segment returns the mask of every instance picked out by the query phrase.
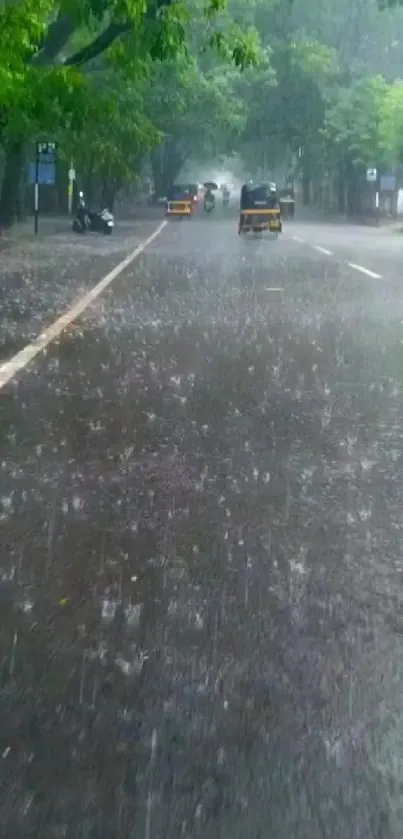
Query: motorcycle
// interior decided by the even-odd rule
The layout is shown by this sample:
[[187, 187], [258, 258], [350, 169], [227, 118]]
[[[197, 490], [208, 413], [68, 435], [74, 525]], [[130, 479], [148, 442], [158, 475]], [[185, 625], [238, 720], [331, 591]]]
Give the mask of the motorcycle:
[[100, 212], [89, 211], [86, 207], [83, 192], [80, 192], [78, 205], [75, 218], [74, 217], [72, 228], [74, 232], [81, 234], [88, 232], [102, 233], [105, 235], [111, 235], [114, 227], [114, 216], [106, 208]]
[[206, 196], [204, 200], [204, 210], [209, 213], [210, 212], [214, 209], [215, 205], [215, 201], [213, 196]]

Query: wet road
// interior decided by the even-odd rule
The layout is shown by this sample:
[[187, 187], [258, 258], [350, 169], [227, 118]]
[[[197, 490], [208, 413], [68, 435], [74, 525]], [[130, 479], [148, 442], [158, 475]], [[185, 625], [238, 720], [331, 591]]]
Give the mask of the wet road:
[[[384, 233], [366, 250], [327, 226], [291, 225], [279, 241], [239, 238], [232, 222], [203, 220], [169, 226], [57, 345], [1, 393], [1, 711], [0, 775], [3, 791], [1, 835], [107, 839], [132, 837], [250, 839], [385, 839], [401, 835], [402, 805], [403, 570], [402, 343], [403, 302], [397, 249], [392, 257]], [[366, 267], [381, 280], [350, 267], [348, 262]]]

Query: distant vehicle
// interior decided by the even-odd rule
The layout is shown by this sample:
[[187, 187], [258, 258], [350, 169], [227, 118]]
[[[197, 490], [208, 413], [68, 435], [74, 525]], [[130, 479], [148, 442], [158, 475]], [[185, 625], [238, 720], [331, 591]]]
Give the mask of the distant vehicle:
[[111, 235], [114, 228], [114, 215], [106, 208], [99, 212], [95, 212], [87, 209], [83, 192], [79, 191], [79, 199], [72, 227], [73, 231], [80, 234], [84, 234], [87, 232], [103, 233], [105, 235]]
[[215, 198], [211, 190], [207, 189], [205, 193], [204, 200], [204, 210], [209, 213], [210, 212], [214, 209], [215, 205]]
[[191, 193], [189, 185], [174, 184], [168, 192], [165, 207], [165, 215], [168, 217], [176, 218], [193, 217], [195, 206], [194, 197]]
[[188, 185], [190, 194], [195, 205], [197, 205], [199, 201], [199, 189], [198, 184], [194, 183], [192, 183]]
[[230, 197], [230, 191], [226, 185], [224, 185], [222, 191], [222, 198], [223, 206], [226, 207], [229, 205]]
[[264, 185], [266, 184], [255, 185], [251, 182], [243, 186], [241, 191], [240, 210], [238, 230], [239, 234], [247, 232], [251, 230], [256, 233], [268, 231], [277, 235], [282, 232], [282, 226], [280, 208], [278, 202], [276, 188], [274, 184]]

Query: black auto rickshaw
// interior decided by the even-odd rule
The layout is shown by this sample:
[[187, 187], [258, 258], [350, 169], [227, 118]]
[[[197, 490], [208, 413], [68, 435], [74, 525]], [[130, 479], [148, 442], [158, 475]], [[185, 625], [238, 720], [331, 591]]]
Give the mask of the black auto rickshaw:
[[268, 231], [277, 235], [282, 232], [281, 214], [276, 191], [269, 185], [262, 184], [257, 186], [251, 183], [243, 186], [241, 190], [240, 209], [238, 232], [239, 234], [251, 231], [256, 233]]
[[165, 208], [165, 213], [166, 217], [181, 218], [193, 216], [195, 207], [193, 198], [188, 185], [173, 185], [167, 194]]

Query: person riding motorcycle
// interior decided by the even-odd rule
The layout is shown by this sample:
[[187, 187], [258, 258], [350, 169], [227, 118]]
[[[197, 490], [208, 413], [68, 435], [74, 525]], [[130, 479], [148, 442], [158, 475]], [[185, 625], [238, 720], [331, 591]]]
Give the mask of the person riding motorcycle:
[[215, 198], [213, 193], [211, 189], [209, 188], [208, 188], [205, 193], [204, 198], [204, 208], [207, 210], [213, 208], [215, 205]]

